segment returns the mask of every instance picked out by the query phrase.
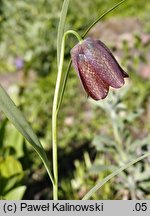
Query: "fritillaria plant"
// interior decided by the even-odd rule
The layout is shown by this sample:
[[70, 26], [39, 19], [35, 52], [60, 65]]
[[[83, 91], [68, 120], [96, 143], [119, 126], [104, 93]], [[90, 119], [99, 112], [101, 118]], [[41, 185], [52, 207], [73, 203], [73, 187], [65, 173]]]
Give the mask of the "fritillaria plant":
[[[71, 61], [79, 76], [87, 95], [96, 100], [104, 99], [107, 95], [109, 90], [109, 86], [116, 88], [120, 88], [124, 83], [124, 78], [128, 76], [126, 72], [122, 69], [109, 49], [99, 40], [94, 40], [90, 38], [84, 39], [89, 31], [98, 21], [112, 10], [125, 1], [121, 1], [116, 5], [96, 20], [87, 30], [81, 37], [76, 31], [72, 30], [68, 30], [62, 35], [62, 39], [59, 39], [59, 28], [58, 31], [58, 44], [61, 40], [60, 49], [58, 49], [58, 74], [57, 78], [55, 91], [54, 95], [52, 117], [52, 127], [53, 161], [53, 168], [54, 180], [53, 191], [54, 199], [58, 199], [58, 175], [57, 142], [57, 116], [62, 100], [66, 82], [71, 63]], [[63, 70], [64, 52], [66, 36], [72, 34], [77, 38], [79, 42], [71, 51], [71, 60], [66, 73], [63, 77]], [[62, 12], [65, 7], [65, 1], [62, 10]]]

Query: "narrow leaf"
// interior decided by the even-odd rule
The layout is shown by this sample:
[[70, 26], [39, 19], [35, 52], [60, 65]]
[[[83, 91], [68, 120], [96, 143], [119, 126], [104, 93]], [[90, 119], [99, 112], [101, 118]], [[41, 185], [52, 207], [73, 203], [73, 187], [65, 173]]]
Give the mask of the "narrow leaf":
[[145, 158], [150, 156], [150, 152], [149, 152], [145, 154], [144, 155], [137, 158], [126, 164], [120, 168], [119, 168], [105, 178], [101, 181], [96, 184], [83, 198], [83, 200], [87, 200], [88, 199], [99, 189], [107, 182], [115, 176], [119, 174], [124, 170], [128, 168], [139, 161]]
[[124, 0], [120, 1], [120, 2], [116, 4], [111, 8], [105, 12], [100, 16], [90, 25], [82, 36], [84, 38], [93, 27], [103, 18], [112, 11], [125, 1], [127, 0]]
[[25, 118], [21, 112], [14, 103], [8, 95], [1, 85], [0, 86], [0, 109], [4, 112], [7, 117], [13, 124], [16, 128], [33, 147], [37, 152], [41, 158], [46, 168], [52, 182], [54, 182], [53, 181], [49, 166], [49, 162], [47, 158], [46, 154], [39, 140], [29, 124], [28, 123]]
[[61, 46], [63, 36], [64, 32], [64, 29], [66, 17], [67, 13], [70, 0], [64, 0], [61, 12], [59, 23], [58, 27], [57, 40], [57, 64], [59, 65], [60, 56]]

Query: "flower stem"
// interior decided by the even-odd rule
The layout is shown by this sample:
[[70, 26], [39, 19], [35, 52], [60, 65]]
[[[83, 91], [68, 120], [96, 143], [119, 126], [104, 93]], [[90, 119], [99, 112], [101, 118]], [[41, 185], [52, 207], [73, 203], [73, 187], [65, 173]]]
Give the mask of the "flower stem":
[[55, 89], [53, 102], [52, 117], [52, 136], [53, 160], [53, 173], [54, 177], [53, 192], [53, 199], [56, 200], [58, 199], [58, 162], [57, 145], [57, 118], [59, 109], [58, 106], [58, 99], [61, 100], [61, 98], [59, 98], [59, 93], [61, 89], [60, 90], [61, 85], [62, 73], [64, 58], [65, 41], [66, 37], [68, 34], [72, 34], [76, 36], [76, 37], [81, 43], [82, 39], [78, 33], [72, 30], [69, 30], [65, 32], [63, 37], [62, 39], [60, 57], [59, 62], [57, 79]]

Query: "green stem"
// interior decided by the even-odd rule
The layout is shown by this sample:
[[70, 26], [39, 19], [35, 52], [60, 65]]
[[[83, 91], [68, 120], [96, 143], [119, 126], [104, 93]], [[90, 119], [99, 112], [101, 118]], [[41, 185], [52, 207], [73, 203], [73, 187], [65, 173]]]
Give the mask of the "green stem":
[[117, 121], [117, 113], [114, 111], [112, 111], [110, 115], [112, 125], [114, 137], [116, 142], [116, 147], [118, 151], [119, 155], [121, 158], [120, 163], [121, 161], [121, 163], [126, 161], [127, 159], [125, 152], [124, 154], [123, 146], [123, 142], [121, 137], [120, 134], [117, 122], [116, 119]]
[[53, 196], [54, 200], [57, 200], [58, 198], [58, 163], [57, 146], [57, 124], [58, 106], [58, 102], [60, 87], [62, 76], [62, 72], [64, 59], [64, 55], [65, 41], [66, 37], [68, 34], [72, 34], [76, 36], [80, 43], [82, 40], [82, 39], [78, 33], [72, 30], [68, 30], [70, 31], [65, 32], [63, 37], [61, 46], [60, 59], [58, 68], [58, 72], [56, 84], [54, 96], [53, 102], [52, 117], [52, 136], [53, 154], [53, 173], [54, 177], [53, 192]]
[[115, 139], [117, 143], [116, 147], [118, 151], [119, 155], [121, 158], [120, 163], [125, 162], [127, 159], [126, 154], [124, 152], [123, 147], [122, 140], [120, 136], [118, 127], [115, 122], [112, 122], [113, 132]]

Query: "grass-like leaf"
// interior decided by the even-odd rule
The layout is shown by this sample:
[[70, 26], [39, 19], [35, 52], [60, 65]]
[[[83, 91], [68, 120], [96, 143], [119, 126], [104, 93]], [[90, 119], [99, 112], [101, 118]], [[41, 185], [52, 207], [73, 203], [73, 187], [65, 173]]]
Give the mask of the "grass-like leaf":
[[87, 29], [82, 36], [84, 38], [93, 27], [104, 17], [116, 8], [120, 5], [125, 1], [127, 0], [123, 0], [121, 1], [116, 4], [111, 8], [105, 12], [94, 21]]
[[64, 32], [64, 29], [66, 17], [67, 13], [70, 0], [64, 0], [63, 4], [59, 21], [58, 29], [57, 38], [57, 63], [59, 66], [60, 53], [61, 49], [61, 45]]
[[144, 159], [145, 158], [150, 156], [150, 152], [149, 152], [145, 154], [144, 155], [137, 158], [126, 164], [120, 168], [119, 168], [115, 171], [109, 175], [101, 181], [94, 186], [83, 198], [83, 200], [87, 200], [88, 199], [99, 189], [107, 182], [115, 176], [122, 172], [124, 170], [128, 168], [139, 161]]
[[41, 158], [45, 166], [50, 178], [53, 184], [53, 180], [52, 175], [50, 169], [49, 162], [47, 158], [46, 154], [39, 140], [31, 127], [27, 121], [24, 116], [14, 103], [6, 92], [0, 84], [0, 108], [16, 128], [24, 137], [33, 147], [37, 152]]

